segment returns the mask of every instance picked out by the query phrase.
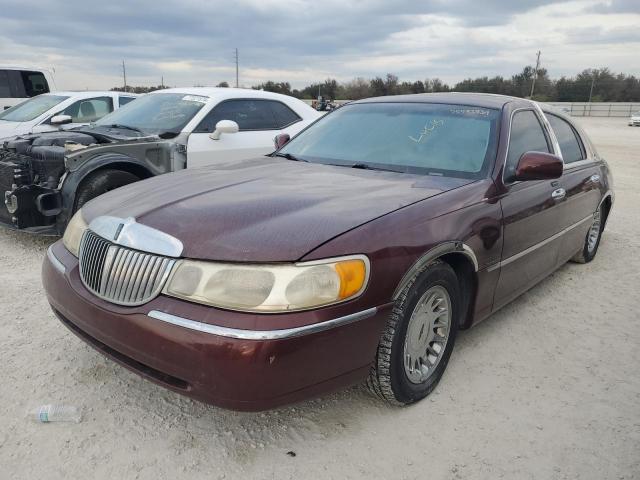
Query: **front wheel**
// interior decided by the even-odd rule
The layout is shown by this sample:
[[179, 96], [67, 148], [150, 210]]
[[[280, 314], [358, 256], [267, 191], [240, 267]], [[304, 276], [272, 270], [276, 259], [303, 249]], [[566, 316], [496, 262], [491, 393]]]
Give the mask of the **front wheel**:
[[461, 309], [460, 290], [457, 276], [451, 267], [443, 261], [437, 260], [420, 270], [402, 291], [393, 309], [379, 343], [376, 357], [366, 384], [373, 393], [390, 403], [398, 405], [406, 405], [417, 401], [428, 395], [435, 387], [443, 375], [454, 346]]
[[74, 212], [80, 209], [86, 203], [104, 193], [140, 180], [140, 178], [133, 174], [125, 171], [112, 169], [106, 169], [93, 172], [84, 179], [77, 190]]

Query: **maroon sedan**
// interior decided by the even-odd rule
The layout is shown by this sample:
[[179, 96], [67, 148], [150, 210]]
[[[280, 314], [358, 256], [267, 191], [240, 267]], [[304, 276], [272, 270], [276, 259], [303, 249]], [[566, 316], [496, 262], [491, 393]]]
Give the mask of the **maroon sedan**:
[[609, 168], [582, 130], [563, 114], [527, 100], [493, 95], [452, 93], [375, 98], [351, 103], [320, 119], [270, 156], [156, 177], [106, 194], [84, 206], [72, 219], [63, 239], [50, 247], [43, 269], [44, 285], [53, 311], [70, 330], [105, 355], [161, 385], [206, 402], [237, 410], [260, 410], [292, 402], [366, 379], [374, 393], [393, 404], [408, 404], [427, 396], [441, 378], [453, 349], [458, 329], [468, 328], [517, 297], [570, 259], [585, 263], [594, 259], [613, 200]]

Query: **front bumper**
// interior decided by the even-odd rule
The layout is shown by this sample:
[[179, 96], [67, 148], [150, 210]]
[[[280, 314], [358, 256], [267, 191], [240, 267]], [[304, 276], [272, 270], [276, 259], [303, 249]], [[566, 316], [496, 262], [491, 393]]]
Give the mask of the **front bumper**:
[[56, 217], [62, 210], [62, 197], [59, 190], [38, 185], [26, 185], [18, 187], [14, 185], [10, 189], [2, 192], [3, 203], [0, 207], [0, 224], [10, 228], [45, 234], [57, 234]]
[[[126, 367], [167, 388], [208, 403], [236, 410], [262, 410], [297, 401], [357, 382], [365, 378], [372, 362], [391, 304], [372, 309], [357, 309], [346, 304], [314, 311], [277, 315], [258, 315], [224, 311], [161, 296], [140, 307], [121, 307], [101, 300], [86, 290], [79, 277], [77, 259], [67, 252], [60, 241], [50, 248], [43, 265], [43, 281], [50, 304], [61, 321], [77, 335], [105, 355]], [[218, 319], [215, 324], [209, 321], [212, 316]]]

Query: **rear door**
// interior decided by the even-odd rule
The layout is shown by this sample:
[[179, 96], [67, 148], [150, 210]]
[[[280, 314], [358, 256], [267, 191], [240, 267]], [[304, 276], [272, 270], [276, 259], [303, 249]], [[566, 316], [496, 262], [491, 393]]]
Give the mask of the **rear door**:
[[503, 215], [504, 242], [501, 263], [491, 268], [502, 268], [495, 295], [494, 308], [499, 308], [523, 292], [550, 273], [555, 268], [557, 260], [557, 246], [560, 240], [554, 237], [564, 228], [562, 222], [558, 215], [560, 180], [515, 181], [514, 176], [519, 159], [525, 152], [532, 151], [554, 153], [551, 140], [543, 126], [539, 112], [533, 108], [523, 108], [515, 111], [512, 116], [508, 151], [502, 176], [499, 180], [506, 187], [506, 193], [501, 200]]
[[[189, 136], [187, 151], [187, 166], [191, 169], [216, 163], [251, 158], [268, 154], [274, 150], [274, 137], [284, 129], [301, 121], [299, 116], [283, 103], [275, 100], [253, 99], [233, 99], [223, 101], [216, 105]], [[239, 132], [234, 134], [222, 134], [218, 140], [213, 140], [209, 136], [215, 129], [215, 125], [222, 120], [231, 120], [237, 123], [239, 127]]]
[[592, 222], [593, 214], [598, 207], [601, 196], [600, 188], [601, 182], [598, 168], [593, 157], [588, 151], [584, 142], [570, 120], [549, 112], [544, 112], [556, 136], [565, 165], [564, 173], [558, 186], [565, 192], [565, 197], [559, 204], [559, 214], [564, 223], [564, 231], [563, 238], [559, 248], [557, 263], [561, 264], [567, 261], [582, 246], [587, 232]]

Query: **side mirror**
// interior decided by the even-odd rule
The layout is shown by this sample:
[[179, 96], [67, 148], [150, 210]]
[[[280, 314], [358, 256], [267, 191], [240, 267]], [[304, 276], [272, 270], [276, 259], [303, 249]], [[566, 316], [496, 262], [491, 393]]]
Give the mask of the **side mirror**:
[[215, 130], [208, 136], [213, 140], [219, 140], [223, 133], [230, 134], [236, 133], [239, 131], [239, 127], [237, 123], [233, 121], [229, 120], [222, 120], [217, 122]]
[[72, 123], [72, 117], [69, 115], [55, 115], [57, 116], [53, 116], [50, 120], [51, 125], [62, 125]]
[[274, 139], [274, 145], [276, 149], [277, 150], [283, 147], [284, 145], [288, 143], [290, 139], [290, 135], [285, 133], [277, 135]]
[[531, 151], [525, 153], [520, 157], [515, 174], [515, 180], [520, 181], [540, 180], [555, 179], [561, 177], [563, 170], [563, 160], [554, 154]]

